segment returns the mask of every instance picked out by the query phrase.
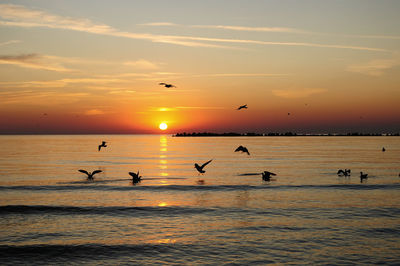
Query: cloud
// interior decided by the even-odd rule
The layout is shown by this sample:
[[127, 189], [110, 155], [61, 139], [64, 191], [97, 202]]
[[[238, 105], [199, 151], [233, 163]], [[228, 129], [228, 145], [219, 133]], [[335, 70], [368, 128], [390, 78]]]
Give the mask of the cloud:
[[16, 43], [21, 43], [21, 41], [19, 40], [11, 40], [9, 41], [8, 41], [0, 43], [0, 46], [3, 46]]
[[97, 115], [101, 115], [105, 114], [105, 112], [101, 110], [97, 109], [93, 109], [85, 111], [85, 113], [83, 114], [90, 116]]
[[59, 62], [54, 62], [54, 57], [46, 56], [35, 54], [22, 54], [20, 55], [0, 55], [0, 64], [8, 64], [15, 65], [26, 68], [30, 68], [37, 69], [53, 71], [58, 72], [69, 72], [73, 70], [66, 68], [58, 63]]
[[[215, 43], [234, 44], [246, 44], [267, 45], [290, 46], [317, 47], [324, 48], [347, 49], [369, 51], [380, 52], [387, 51], [384, 49], [359, 46], [355, 46], [332, 44], [305, 43], [303, 42], [278, 42], [238, 39], [209, 38], [203, 37], [187, 36], [160, 35], [145, 33], [136, 33], [120, 31], [108, 25], [104, 24], [95, 23], [87, 19], [83, 19], [60, 16], [48, 13], [44, 11], [27, 9], [23, 6], [7, 4], [0, 4], [0, 17], [4, 20], [0, 20], [0, 26], [33, 27], [42, 27], [72, 30], [96, 34], [134, 39], [146, 40], [159, 43], [166, 43], [191, 47], [203, 47], [216, 48], [235, 49], [235, 47], [217, 44]], [[269, 28], [272, 30], [295, 30], [288, 28]]]
[[148, 70], [154, 70], [159, 68], [159, 64], [158, 63], [154, 63], [147, 60], [141, 59], [140, 60], [134, 61], [128, 61], [124, 63], [124, 65], [131, 66], [135, 67], [136, 68]]
[[350, 72], [352, 72], [373, 76], [382, 76], [386, 70], [391, 69], [391, 68], [400, 64], [400, 62], [396, 60], [392, 59], [382, 59], [380, 60], [373, 60], [365, 64], [357, 64], [348, 66], [346, 70]]
[[303, 34], [307, 33], [311, 33], [306, 31], [295, 29], [296, 28], [278, 27], [257, 27], [239, 26], [219, 25], [192, 25], [191, 27], [199, 28], [220, 29], [226, 30], [241, 31], [260, 32], [264, 32], [285, 33], [294, 33]]
[[272, 90], [272, 92], [275, 96], [285, 98], [305, 98], [315, 94], [319, 94], [324, 92], [328, 90], [320, 88], [307, 88], [305, 89], [282, 89]]

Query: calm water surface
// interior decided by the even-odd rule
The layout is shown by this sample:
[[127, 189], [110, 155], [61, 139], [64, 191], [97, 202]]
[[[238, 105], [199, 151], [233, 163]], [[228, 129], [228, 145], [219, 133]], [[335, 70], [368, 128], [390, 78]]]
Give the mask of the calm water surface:
[[[166, 264], [212, 265], [219, 264], [241, 265], [254, 264], [364, 264], [400, 264], [400, 137], [213, 137], [181, 138], [164, 135], [115, 135], [105, 136], [80, 136], [0, 136], [0, 261], [1, 265], [32, 264], [138, 264], [143, 265]], [[78, 169], [95, 170], [103, 170], [91, 183]], [[132, 185], [128, 172], [139, 170], [144, 180], [138, 185]], [[260, 175], [251, 175], [265, 170], [277, 173], [272, 182], [263, 182]], [[214, 160], [205, 167], [206, 173], [200, 177], [192, 165], [196, 162], [200, 164], [210, 159]], [[336, 176], [337, 169], [352, 169], [352, 176], [347, 178]], [[238, 145], [247, 146], [250, 156], [233, 152]], [[359, 171], [368, 172], [369, 179], [360, 184]], [[108, 147], [98, 152], [97, 147], [104, 140], [108, 141]]]

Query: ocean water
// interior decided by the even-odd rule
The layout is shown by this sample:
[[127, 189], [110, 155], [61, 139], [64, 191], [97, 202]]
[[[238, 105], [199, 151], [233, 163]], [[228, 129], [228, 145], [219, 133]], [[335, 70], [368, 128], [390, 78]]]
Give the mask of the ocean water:
[[[119, 264], [154, 265], [205, 265], [328, 264], [343, 265], [400, 264], [400, 137], [174, 137], [167, 135], [79, 135], [75, 136], [0, 136], [0, 261], [1, 265], [86, 264], [114, 265]], [[94, 181], [88, 181], [79, 169], [91, 171], [99, 169], [104, 172], [94, 175]], [[127, 172], [138, 172], [143, 176], [142, 182], [134, 186]], [[202, 164], [210, 159], [214, 160], [205, 167], [206, 173], [200, 176], [194, 167], [194, 163]], [[278, 174], [269, 182], [262, 181], [260, 173], [267, 170]], [[337, 177], [336, 172], [345, 168], [352, 170], [351, 177]], [[250, 156], [233, 151], [241, 144], [250, 150]], [[360, 183], [359, 171], [368, 173], [369, 178]], [[109, 145], [99, 152], [96, 148], [104, 139]]]

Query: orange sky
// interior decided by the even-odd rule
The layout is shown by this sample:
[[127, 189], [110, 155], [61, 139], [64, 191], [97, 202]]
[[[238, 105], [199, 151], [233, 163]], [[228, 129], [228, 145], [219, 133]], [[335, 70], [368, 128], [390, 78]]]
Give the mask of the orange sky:
[[[30, 133], [175, 133], [184, 131], [237, 132], [257, 132], [261, 133], [290, 131], [303, 133], [350, 132], [354, 131], [387, 133], [400, 131], [400, 67], [400, 20], [398, 16], [400, 5], [398, 1], [353, 0], [344, 7], [336, 0], [321, 5], [315, 0], [285, 4], [280, 1], [207, 1], [163, 1], [101, 1], [95, 6], [79, 1], [43, 1], [0, 2], [0, 134]], [[168, 123], [168, 130], [161, 132], [158, 125], [162, 122]], [[160, 87], [160, 81], [176, 85], [172, 88]], [[237, 111], [237, 107], [246, 103], [249, 109]]]

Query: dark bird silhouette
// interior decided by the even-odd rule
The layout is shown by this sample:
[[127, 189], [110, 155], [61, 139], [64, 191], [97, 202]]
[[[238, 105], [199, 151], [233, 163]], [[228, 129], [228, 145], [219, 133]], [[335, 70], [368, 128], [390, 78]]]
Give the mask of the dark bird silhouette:
[[107, 147], [106, 142], [104, 141], [102, 141], [102, 144], [98, 146], [98, 151], [100, 151], [102, 147]]
[[271, 176], [276, 176], [276, 174], [268, 171], [264, 171], [262, 174], [261, 172], [262, 176], [262, 180], [266, 181], [270, 181]]
[[363, 172], [360, 172], [360, 182], [363, 182], [363, 180], [368, 178], [368, 174], [363, 174]]
[[243, 146], [240, 145], [238, 148], [236, 148], [235, 152], [239, 152], [240, 151], [244, 153], [247, 153], [249, 156], [250, 154], [247, 148]]
[[96, 170], [92, 172], [89, 172], [85, 170], [78, 170], [78, 171], [86, 174], [87, 175], [87, 179], [89, 180], [93, 180], [93, 175], [96, 175], [94, 174], [99, 173], [103, 171], [101, 170]]
[[139, 175], [139, 170], [137, 173], [129, 172], [129, 175], [133, 176], [132, 177], [132, 181], [133, 183], [137, 183], [141, 181], [142, 176]]
[[351, 172], [351, 170], [349, 169], [345, 169], [344, 171], [341, 169], [339, 169], [337, 173], [338, 176], [350, 176]]
[[290, 112], [288, 112], [288, 117], [290, 114]]
[[205, 173], [205, 171], [203, 169], [206, 165], [210, 163], [212, 160], [210, 160], [200, 166], [196, 163], [195, 162], [194, 166], [197, 170], [199, 173]]
[[247, 106], [247, 104], [240, 106], [236, 109], [238, 110], [245, 109], [249, 108]]
[[172, 84], [168, 84], [163, 82], [158, 84], [161, 85], [167, 88], [176, 87], [176, 86]]
[[383, 146], [382, 151], [383, 152], [387, 151], [386, 150]]

